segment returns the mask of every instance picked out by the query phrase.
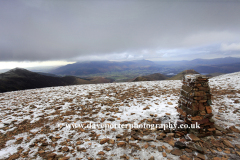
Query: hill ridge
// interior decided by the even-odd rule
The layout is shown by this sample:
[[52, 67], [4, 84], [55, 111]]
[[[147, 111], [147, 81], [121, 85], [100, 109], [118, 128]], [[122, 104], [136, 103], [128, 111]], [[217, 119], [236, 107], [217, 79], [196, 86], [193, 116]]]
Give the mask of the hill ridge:
[[110, 79], [95, 77], [88, 80], [87, 80], [72, 76], [67, 76], [61, 77], [45, 75], [42, 72], [41, 74], [30, 71], [26, 69], [20, 68], [15, 68], [3, 73], [0, 74], [0, 93], [4, 92], [29, 89], [40, 88], [57, 86], [76, 85], [81, 84], [102, 83], [106, 82], [104, 83], [112, 82], [112, 80]]
[[199, 73], [193, 69], [187, 69], [189, 70], [185, 70], [170, 78], [167, 80], [182, 80], [184, 76], [184, 75], [189, 74], [201, 74]]
[[165, 80], [168, 78], [166, 76], [160, 73], [153, 73], [155, 74], [151, 74], [149, 75], [136, 77], [136, 78], [132, 80], [133, 82], [140, 81], [150, 81], [161, 80]]

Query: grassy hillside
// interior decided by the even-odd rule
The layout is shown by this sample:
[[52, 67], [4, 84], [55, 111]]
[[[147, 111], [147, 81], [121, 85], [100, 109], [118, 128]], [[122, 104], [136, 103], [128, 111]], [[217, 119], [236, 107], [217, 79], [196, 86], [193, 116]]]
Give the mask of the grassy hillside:
[[30, 89], [47, 87], [58, 86], [76, 85], [81, 84], [105, 83], [112, 82], [112, 81], [113, 80], [100, 77], [96, 77], [89, 79], [82, 79], [77, 77], [71, 76], [60, 77], [56, 77], [44, 75], [29, 71], [25, 69], [16, 68], [4, 73], [0, 74], [0, 92], [14, 91], [19, 90]]
[[164, 75], [159, 73], [153, 73], [155, 74], [151, 74], [146, 76], [141, 76], [134, 79], [133, 82], [140, 81], [151, 81], [160, 80], [164, 80], [168, 78]]

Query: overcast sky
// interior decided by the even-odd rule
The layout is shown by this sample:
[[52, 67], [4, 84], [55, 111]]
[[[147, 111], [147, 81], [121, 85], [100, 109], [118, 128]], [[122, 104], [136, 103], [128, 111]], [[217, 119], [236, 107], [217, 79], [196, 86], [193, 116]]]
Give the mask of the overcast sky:
[[197, 58], [212, 58], [232, 56], [235, 57], [240, 57], [240, 1], [236, 0], [181, 0], [167, 0], [163, 1], [159, 0], [74, 0], [18, 0], [14, 1], [0, 0], [0, 69], [4, 68], [3, 64], [19, 62], [33, 64], [43, 64], [47, 61], [48, 65], [52, 62], [51, 64], [90, 60], [133, 60], [137, 59], [160, 60], [189, 60]]

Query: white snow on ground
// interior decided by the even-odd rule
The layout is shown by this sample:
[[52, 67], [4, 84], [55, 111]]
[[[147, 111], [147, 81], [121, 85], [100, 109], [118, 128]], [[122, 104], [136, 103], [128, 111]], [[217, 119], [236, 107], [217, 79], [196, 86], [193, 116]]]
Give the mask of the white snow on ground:
[[214, 77], [209, 80], [211, 88], [222, 89], [226, 89], [230, 90], [228, 89], [239, 90], [240, 88], [240, 72], [236, 72], [234, 73], [221, 75], [216, 77]]
[[[16, 134], [6, 142], [5, 146], [0, 151], [0, 159], [4, 159], [17, 152], [18, 146], [23, 148], [22, 153], [27, 152], [29, 158], [41, 159], [37, 152], [42, 143], [39, 141], [38, 146], [30, 147], [35, 141], [45, 139], [45, 142], [52, 143], [51, 137], [61, 137], [55, 142], [57, 146], [48, 145], [44, 152], [53, 151], [58, 154], [63, 154], [71, 159], [91, 157], [99, 158], [102, 157], [96, 154], [100, 151], [104, 151], [106, 159], [119, 159], [124, 154], [133, 156], [140, 159], [148, 159], [153, 156], [157, 159], [176, 159], [176, 156], [167, 153], [167, 158], [163, 157], [161, 152], [159, 152], [154, 147], [165, 145], [169, 149], [173, 148], [168, 144], [157, 141], [148, 142], [151, 147], [145, 148], [146, 142], [139, 141], [130, 141], [130, 143], [137, 143], [142, 149], [134, 151], [132, 149], [117, 147], [117, 142], [114, 144], [100, 144], [99, 141], [104, 138], [108, 138], [116, 140], [116, 135], [124, 133], [127, 129], [117, 128], [115, 132], [110, 129], [92, 129], [88, 133], [74, 129], [69, 129], [66, 127], [59, 129], [58, 123], [65, 123], [69, 124], [78, 123], [100, 123], [101, 118], [105, 118], [104, 124], [118, 124], [121, 122], [128, 121], [141, 124], [141, 120], [147, 119], [156, 114], [156, 118], [165, 116], [167, 113], [173, 123], [178, 118], [176, 109], [179, 96], [180, 90], [182, 84], [180, 80], [173, 80], [169, 81], [136, 82], [81, 85], [58, 87], [54, 87], [11, 92], [0, 94], [0, 135], [16, 130], [16, 126], [27, 120], [32, 124], [38, 123], [39, 120], [43, 119], [47, 120], [44, 124], [32, 128], [28, 131], [22, 133]], [[240, 124], [239, 112], [233, 115], [233, 110], [239, 108], [240, 104], [232, 103], [240, 97], [239, 92], [229, 99], [229, 94], [217, 95], [213, 101], [213, 113], [219, 115], [220, 119], [215, 119], [216, 123], [225, 125], [225, 127]], [[219, 90], [223, 89], [240, 90], [240, 72], [224, 75], [210, 79], [210, 85], [211, 89]], [[85, 108], [93, 108], [92, 112], [96, 111], [96, 114], [79, 116], [81, 110], [81, 114]], [[61, 152], [60, 147], [65, 147], [67, 143], [69, 150], [73, 149], [74, 153], [69, 152], [65, 154]], [[93, 140], [88, 136], [93, 130], [98, 136], [98, 140]], [[85, 148], [87, 152], [79, 152], [73, 147]], [[51, 131], [44, 134], [44, 130], [48, 125]], [[153, 138], [157, 136], [153, 131], [149, 136]], [[112, 148], [108, 152], [104, 150], [104, 146]], [[120, 98], [121, 96], [133, 94], [125, 99]], [[16, 139], [23, 136], [23, 140], [17, 143]], [[67, 115], [67, 113], [74, 110], [75, 115]], [[78, 120], [83, 117], [91, 118], [84, 121]], [[113, 108], [118, 108], [117, 113], [109, 110]], [[221, 112], [221, 106], [227, 106], [225, 110]], [[53, 121], [62, 116], [61, 120], [55, 122]], [[106, 120], [114, 117], [114, 121]], [[83, 144], [75, 144], [80, 140]], [[147, 106], [149, 109], [144, 110]]]
[[[226, 127], [233, 126], [239, 127], [240, 125], [240, 113], [239, 115], [240, 110], [240, 103], [234, 103], [235, 99], [236, 100], [240, 101], [240, 72], [234, 72], [236, 73], [227, 74], [219, 76], [212, 78], [209, 80], [211, 89], [212, 91], [216, 90], [216, 89], [221, 91], [221, 93], [215, 96], [213, 100], [213, 106], [212, 104], [213, 114], [218, 117], [219, 117], [217, 122], [216, 123], [220, 125]], [[237, 110], [239, 110], [236, 114], [233, 112]], [[216, 117], [215, 120], [217, 120]]]
[[[62, 114], [69, 110], [71, 104], [80, 105], [88, 105], [94, 102], [98, 102], [97, 106], [102, 110], [95, 115], [92, 116], [98, 121], [85, 121], [85, 123], [100, 123], [102, 116], [106, 119], [112, 116], [118, 117], [120, 119], [113, 122], [106, 120], [103, 124], [110, 123], [119, 124], [124, 121], [129, 121], [137, 123], [146, 118], [151, 118], [150, 114], [156, 115], [160, 118], [169, 112], [172, 122], [177, 118], [176, 108], [178, 99], [178, 93], [173, 93], [171, 89], [180, 89], [181, 85], [181, 81], [155, 81], [153, 82], [118, 83], [90, 85], [84, 85], [61, 87], [55, 87], [12, 92], [5, 93], [0, 95], [0, 107], [2, 112], [1, 121], [8, 124], [15, 120], [14, 124], [18, 124], [27, 118], [32, 123], [36, 122], [43, 116], [51, 120], [57, 115], [50, 115], [56, 110], [51, 106], [59, 106]], [[76, 152], [75, 157], [85, 157], [87, 153], [89, 157], [96, 157], [96, 153], [103, 150], [103, 149], [107, 144], [102, 145], [97, 141], [89, 142], [90, 138], [87, 133], [78, 133], [74, 130], [69, 130], [66, 126], [61, 130], [50, 133], [45, 137], [48, 141], [52, 141], [47, 137], [52, 136], [56, 137], [58, 135], [62, 138], [57, 141], [58, 145], [55, 147], [47, 146], [47, 150], [55, 150], [55, 153], [62, 153], [57, 151], [61, 145], [60, 143], [69, 139], [69, 135], [74, 135], [71, 139], [71, 143], [76, 144], [77, 140], [81, 139], [86, 141], [84, 143], [77, 146], [86, 148], [88, 152]], [[18, 135], [14, 138], [24, 137], [22, 144], [12, 144], [7, 142], [6, 147], [0, 154], [0, 158], [5, 158], [17, 151], [17, 149], [20, 145], [24, 150], [23, 152], [28, 150], [31, 143], [34, 139], [38, 139], [38, 132], [41, 128], [37, 128], [35, 129], [31, 129], [29, 135]], [[116, 139], [116, 134], [122, 134], [126, 130], [118, 127], [114, 133], [109, 129], [99, 130], [95, 129], [96, 134], [100, 134], [99, 139], [106, 138]], [[115, 145], [112, 150], [106, 153], [103, 157], [111, 157], [118, 160], [121, 155], [126, 154], [128, 155], [131, 150], [120, 148]], [[136, 157], [149, 157], [153, 155], [157, 158], [162, 158], [162, 154], [155, 150], [147, 148], [136, 152]], [[115, 90], [122, 95], [129, 93], [129, 88], [133, 92], [139, 92], [139, 96], [128, 100], [127, 102], [114, 98]], [[77, 123], [84, 123], [76, 119], [79, 115], [64, 116], [64, 118], [68, 120], [69, 124], [76, 122]], [[112, 108], [112, 104], [119, 107], [119, 113], [111, 112], [108, 114], [100, 112]], [[143, 97], [142, 90], [146, 90], [151, 93], [152, 92], [159, 93], [156, 95]], [[26, 143], [27, 137], [33, 132], [37, 132], [34, 138], [30, 142]], [[90, 92], [94, 94], [93, 98], [89, 99], [85, 96]], [[7, 133], [11, 128], [7, 129], [0, 128], [0, 132]], [[160, 142], [149, 142], [149, 144], [159, 146]], [[30, 154], [33, 156], [38, 150], [31, 149]], [[58, 128], [57, 124], [53, 124], [49, 127], [53, 129]], [[106, 102], [112, 102], [111, 107], [106, 104], [102, 105], [100, 104]], [[62, 102], [69, 99], [74, 99], [70, 102]], [[101, 89], [105, 93], [98, 93]], [[142, 109], [148, 106], [147, 111]], [[171, 101], [171, 105], [166, 103]], [[164, 145], [171, 148], [168, 144]], [[66, 156], [72, 156], [70, 153]], [[173, 155], [169, 155], [169, 157], [174, 157]], [[77, 109], [81, 110], [81, 106]], [[110, 134], [106, 134], [109, 130]], [[73, 149], [70, 146], [69, 149]]]

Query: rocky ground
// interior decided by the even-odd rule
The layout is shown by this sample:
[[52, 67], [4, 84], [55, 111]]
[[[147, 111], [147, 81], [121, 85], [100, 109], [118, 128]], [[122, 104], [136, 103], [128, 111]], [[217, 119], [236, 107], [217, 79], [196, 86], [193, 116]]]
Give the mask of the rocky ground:
[[[139, 82], [123, 83], [115, 83], [91, 85], [82, 85], [62, 87], [55, 87], [12, 92], [0, 94], [0, 159], [114, 159], [142, 159], [140, 160], [179, 159], [185, 160], [192, 159], [212, 159], [216, 160], [225, 159], [240, 159], [240, 102], [240, 72], [209, 79], [212, 92], [213, 105], [212, 105], [216, 129], [215, 135], [202, 138], [187, 134], [186, 130], [177, 131], [172, 129], [152, 128], [85, 128], [90, 124], [159, 124], [168, 122], [175, 123], [178, 119], [178, 114], [176, 110], [178, 100], [181, 86], [181, 81], [176, 80], [168, 81]], [[67, 127], [66, 124], [80, 124], [84, 127]]]

